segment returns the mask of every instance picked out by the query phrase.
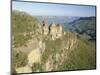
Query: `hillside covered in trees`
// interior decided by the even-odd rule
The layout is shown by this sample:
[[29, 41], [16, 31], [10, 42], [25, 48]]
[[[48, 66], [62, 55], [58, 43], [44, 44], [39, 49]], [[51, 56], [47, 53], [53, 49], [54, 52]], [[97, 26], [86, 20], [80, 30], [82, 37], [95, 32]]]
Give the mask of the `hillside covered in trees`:
[[86, 37], [87, 39], [96, 41], [96, 17], [92, 16], [93, 17], [80, 17], [79, 19], [75, 20], [74, 21], [69, 23], [70, 26], [72, 26], [71, 29], [72, 30], [80, 35], [85, 35], [85, 39]]
[[[13, 10], [12, 13], [12, 73], [27, 73], [42, 72], [61, 71], [78, 70], [91, 69], [95, 69], [96, 67], [96, 45], [95, 41], [92, 41], [85, 38], [79, 34], [77, 36], [76, 32], [69, 31], [65, 31], [64, 28], [65, 26], [61, 24], [57, 23], [54, 23], [50, 24], [47, 22], [43, 21], [40, 22], [38, 18], [35, 16], [33, 16], [25, 12], [22, 12], [17, 10]], [[80, 32], [77, 28], [75, 29], [79, 32], [77, 33], [85, 33], [91, 36], [91, 35], [95, 36], [96, 35], [95, 30], [95, 21], [92, 17], [93, 21], [91, 20], [90, 19], [84, 20], [84, 18], [80, 18], [80, 19], [77, 23], [77, 21], [69, 23], [69, 25], [76, 26], [76, 24], [81, 28], [83, 29]], [[91, 21], [91, 25], [90, 22], [90, 20]], [[84, 24], [84, 27], [81, 27], [83, 26]], [[92, 29], [93, 31], [93, 32], [91, 31]], [[82, 37], [77, 37], [80, 36]], [[80, 25], [81, 22], [81, 26]], [[93, 38], [94, 40], [94, 37]], [[95, 38], [96, 40], [96, 37]]]

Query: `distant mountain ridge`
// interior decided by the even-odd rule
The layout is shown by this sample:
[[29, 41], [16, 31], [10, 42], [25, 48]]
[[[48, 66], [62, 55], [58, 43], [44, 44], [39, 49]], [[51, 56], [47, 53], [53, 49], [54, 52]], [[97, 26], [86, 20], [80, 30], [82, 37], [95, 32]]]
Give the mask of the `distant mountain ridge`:
[[57, 23], [64, 24], [66, 21], [68, 23], [73, 21], [79, 18], [80, 17], [75, 16], [77, 17], [69, 16], [36, 16], [41, 23], [43, 20], [46, 20], [49, 24], [53, 23]]
[[[95, 36], [96, 32], [96, 17], [94, 16], [90, 17], [80, 17], [79, 19], [75, 20], [72, 22], [68, 23], [69, 27], [70, 25], [70, 30], [79, 34], [85, 34], [89, 36], [90, 36], [91, 39], [96, 39], [96, 34]], [[67, 26], [66, 27], [67, 29]]]

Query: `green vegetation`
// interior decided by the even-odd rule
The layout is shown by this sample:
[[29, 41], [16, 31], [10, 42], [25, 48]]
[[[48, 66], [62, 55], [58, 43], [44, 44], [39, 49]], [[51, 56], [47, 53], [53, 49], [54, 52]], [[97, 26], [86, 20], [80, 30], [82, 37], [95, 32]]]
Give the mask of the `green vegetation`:
[[12, 53], [12, 67], [16, 68], [24, 66], [27, 64], [27, 55], [23, 53], [20, 51], [13, 50]]
[[78, 42], [78, 47], [69, 54], [69, 59], [64, 61], [62, 65], [59, 65], [59, 68], [57, 69], [62, 70], [70, 70], [85, 69], [95, 69], [96, 67], [96, 58], [95, 60], [96, 57], [95, 52], [96, 54], [95, 47], [95, 43], [94, 42], [90, 42], [84, 39], [79, 39]]
[[15, 10], [16, 11], [12, 11], [12, 31], [14, 36], [16, 33], [22, 33], [27, 32], [25, 33], [33, 31], [37, 28], [38, 24], [37, 26], [38, 20], [34, 17], [33, 17], [30, 15], [24, 12], [20, 12]]
[[46, 40], [44, 41], [46, 45], [46, 47], [45, 51], [42, 56], [42, 62], [45, 63], [49, 56], [55, 56], [56, 53], [61, 49], [62, 41], [61, 39], [57, 39], [55, 40]]
[[34, 63], [32, 67], [32, 71], [35, 72], [37, 71], [42, 72], [43, 70], [42, 65], [39, 63]]
[[26, 36], [19, 34], [21, 35], [17, 35], [13, 36], [16, 37], [14, 39], [14, 43], [15, 47], [19, 47], [24, 45], [25, 46], [26, 46], [27, 41], [32, 38], [30, 34], [29, 36], [28, 33]]
[[33, 17], [30, 15], [24, 12], [22, 12], [15, 10], [16, 11], [12, 11], [12, 33], [14, 37], [14, 47], [19, 47], [25, 45], [26, 45], [27, 41], [32, 38], [32, 34], [30, 34], [30, 32], [34, 32], [37, 31], [35, 30], [39, 28], [38, 27], [37, 23], [38, 25], [38, 20], [34, 17]]

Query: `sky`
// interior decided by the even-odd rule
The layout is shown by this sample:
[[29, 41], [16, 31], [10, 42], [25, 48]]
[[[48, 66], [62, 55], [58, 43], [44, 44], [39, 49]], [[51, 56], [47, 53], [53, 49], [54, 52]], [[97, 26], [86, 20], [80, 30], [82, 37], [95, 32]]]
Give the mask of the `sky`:
[[44, 3], [29, 2], [27, 2], [13, 1], [12, 4], [12, 10], [15, 10], [24, 11], [32, 15], [43, 16], [77, 16], [84, 17], [95, 16], [95, 6], [90, 6], [76, 5], [62, 4], [58, 4]]

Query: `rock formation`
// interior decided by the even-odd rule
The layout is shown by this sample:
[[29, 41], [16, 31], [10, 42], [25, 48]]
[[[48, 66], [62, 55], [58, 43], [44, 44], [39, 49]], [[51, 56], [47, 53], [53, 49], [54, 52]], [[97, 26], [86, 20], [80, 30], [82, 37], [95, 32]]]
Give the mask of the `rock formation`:
[[57, 24], [58, 25], [54, 24], [51, 24], [50, 29], [50, 34], [52, 38], [52, 40], [57, 39], [55, 38], [60, 38], [62, 35], [62, 30], [63, 30], [61, 25]]
[[61, 37], [63, 33], [63, 29], [62, 25], [53, 23], [49, 25], [47, 24], [48, 23], [43, 21], [43, 32], [44, 36], [45, 36], [49, 34], [50, 35], [52, 40], [54, 40]]
[[16, 68], [16, 72], [19, 73], [31, 73], [32, 71], [31, 67], [30, 67], [27, 65], [23, 67]]
[[47, 23], [43, 21], [43, 34], [46, 35], [49, 33], [49, 28], [48, 30], [49, 27]]

